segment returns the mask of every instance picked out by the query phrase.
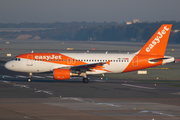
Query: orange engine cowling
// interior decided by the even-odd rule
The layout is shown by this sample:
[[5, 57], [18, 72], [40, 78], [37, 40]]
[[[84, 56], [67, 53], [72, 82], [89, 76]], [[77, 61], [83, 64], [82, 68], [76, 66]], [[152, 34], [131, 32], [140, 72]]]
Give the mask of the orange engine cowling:
[[54, 69], [53, 72], [55, 81], [56, 80], [65, 80], [70, 78], [70, 70], [68, 69]]

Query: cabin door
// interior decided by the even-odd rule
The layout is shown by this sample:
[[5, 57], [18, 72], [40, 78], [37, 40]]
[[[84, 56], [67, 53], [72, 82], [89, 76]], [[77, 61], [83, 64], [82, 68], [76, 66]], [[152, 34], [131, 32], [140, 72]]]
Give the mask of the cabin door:
[[27, 66], [33, 66], [33, 55], [28, 55], [27, 58]]

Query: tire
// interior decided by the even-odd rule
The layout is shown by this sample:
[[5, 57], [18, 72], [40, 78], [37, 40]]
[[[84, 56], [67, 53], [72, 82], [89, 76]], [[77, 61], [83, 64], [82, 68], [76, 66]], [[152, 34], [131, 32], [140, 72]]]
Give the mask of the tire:
[[86, 83], [90, 82], [89, 81], [89, 79], [87, 78], [83, 78], [83, 82]]
[[30, 82], [32, 81], [29, 77], [27, 81]]

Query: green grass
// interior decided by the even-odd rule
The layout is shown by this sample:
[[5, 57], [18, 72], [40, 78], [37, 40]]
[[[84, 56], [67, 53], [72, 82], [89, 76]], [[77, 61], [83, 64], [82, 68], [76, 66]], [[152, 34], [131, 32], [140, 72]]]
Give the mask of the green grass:
[[175, 87], [180, 87], [180, 85], [169, 85]]

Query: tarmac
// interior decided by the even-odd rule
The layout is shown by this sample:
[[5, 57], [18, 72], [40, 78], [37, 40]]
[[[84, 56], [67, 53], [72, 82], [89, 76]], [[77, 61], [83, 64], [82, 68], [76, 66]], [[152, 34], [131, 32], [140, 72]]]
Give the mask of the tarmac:
[[[104, 76], [89, 76], [90, 80], [89, 84], [84, 84], [81, 78], [78, 77], [69, 79], [70, 80], [59, 81], [53, 80], [52, 73], [33, 74], [32, 82], [27, 82], [28, 74], [10, 71], [4, 68], [4, 63], [13, 57], [6, 57], [5, 51], [0, 51], [5, 53], [0, 55], [1, 60], [0, 61], [0, 120], [69, 120], [180, 120], [180, 84], [179, 80], [171, 80], [171, 79], [164, 81], [154, 81], [149, 82], [141, 80], [133, 79], [113, 79], [109, 77]], [[12, 51], [13, 56], [17, 54], [24, 49], [28, 51], [30, 50], [29, 48], [25, 49], [25, 47], [17, 49], [17, 47], [12, 48], [5, 44], [4, 43], [4, 47], [8, 54]], [[83, 49], [78, 51], [83, 52]], [[51, 51], [55, 51], [55, 46], [54, 49]], [[60, 48], [63, 49], [65, 52], [65, 48]], [[37, 48], [36, 44], [34, 47]], [[177, 56], [179, 54], [174, 54]], [[139, 44], [136, 45], [139, 47]]]
[[[27, 82], [27, 75], [9, 71], [5, 69], [1, 62], [0, 70], [2, 71], [0, 77], [0, 119], [5, 120], [10, 120], [15, 119], [22, 120], [26, 119], [35, 120], [83, 120], [87, 119], [92, 120], [148, 120], [180, 120], [180, 88], [178, 87], [172, 86], [174, 81], [166, 83], [158, 83], [140, 82], [134, 80], [112, 79], [108, 79], [96, 76], [90, 76], [90, 81], [88, 84], [84, 84], [80, 78], [74, 78], [69, 80], [61, 81], [56, 81], [51, 78], [52, 74], [51, 73], [41, 74], [35, 74], [32, 82]], [[176, 85], [180, 85], [177, 81]]]

